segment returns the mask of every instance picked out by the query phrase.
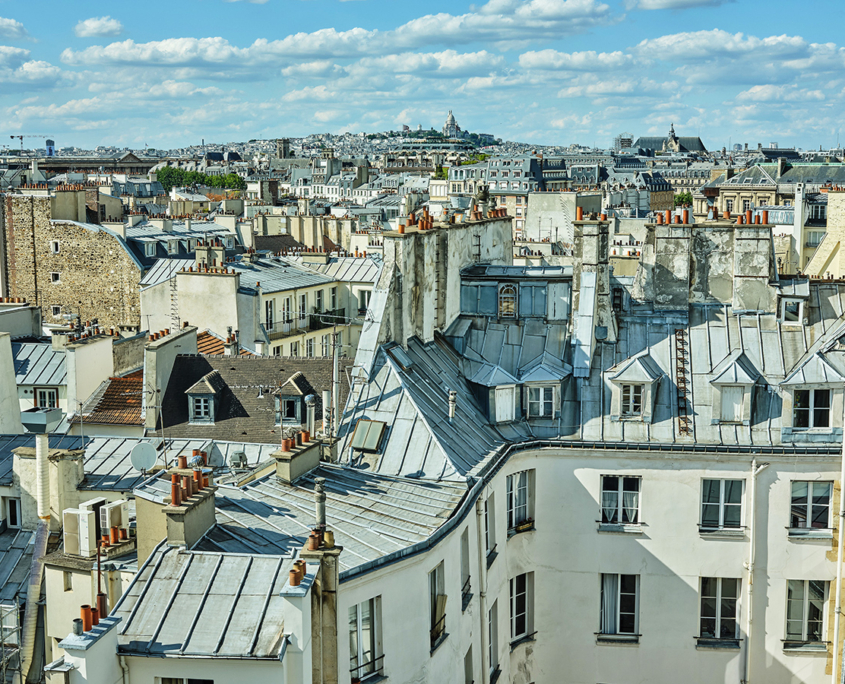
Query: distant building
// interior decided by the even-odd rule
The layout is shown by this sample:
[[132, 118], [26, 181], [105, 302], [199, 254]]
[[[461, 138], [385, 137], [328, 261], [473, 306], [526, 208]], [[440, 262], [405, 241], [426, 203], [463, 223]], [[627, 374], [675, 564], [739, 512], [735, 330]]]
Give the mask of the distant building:
[[462, 137], [462, 131], [455, 118], [451, 110], [450, 109], [447, 118], [442, 128], [442, 134], [448, 138], [457, 138]]
[[647, 152], [692, 152], [707, 153], [707, 150], [699, 137], [677, 137], [674, 130], [674, 126], [672, 123], [668, 137], [641, 137], [632, 145], [635, 147]]

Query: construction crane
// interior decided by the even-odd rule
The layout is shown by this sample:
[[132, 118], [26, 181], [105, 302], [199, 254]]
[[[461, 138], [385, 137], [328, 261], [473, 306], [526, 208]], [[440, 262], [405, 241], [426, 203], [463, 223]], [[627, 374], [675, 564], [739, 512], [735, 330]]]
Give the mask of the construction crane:
[[21, 153], [23, 153], [24, 147], [24, 138], [52, 138], [53, 136], [48, 135], [26, 134], [20, 134], [16, 135], [10, 135], [11, 140], [16, 138], [20, 140], [20, 145]]

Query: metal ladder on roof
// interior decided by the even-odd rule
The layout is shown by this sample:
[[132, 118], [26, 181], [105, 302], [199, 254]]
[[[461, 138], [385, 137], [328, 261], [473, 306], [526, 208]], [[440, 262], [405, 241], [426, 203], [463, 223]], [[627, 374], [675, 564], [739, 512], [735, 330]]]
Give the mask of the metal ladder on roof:
[[691, 435], [691, 424], [688, 381], [688, 369], [690, 362], [685, 328], [676, 328], [675, 333], [676, 373], [677, 403], [678, 407], [678, 429], [680, 434]]
[[178, 331], [180, 327], [180, 322], [178, 312], [178, 302], [177, 298], [178, 294], [177, 279], [176, 270], [174, 266], [169, 282], [170, 286], [170, 306], [171, 328], [174, 331]]

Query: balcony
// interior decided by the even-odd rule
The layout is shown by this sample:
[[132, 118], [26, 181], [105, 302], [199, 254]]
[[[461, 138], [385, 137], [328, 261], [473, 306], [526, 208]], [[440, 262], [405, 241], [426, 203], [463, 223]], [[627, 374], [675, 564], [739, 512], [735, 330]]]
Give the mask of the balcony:
[[265, 328], [271, 341], [329, 328], [336, 324], [341, 326], [346, 323], [344, 307], [319, 313], [313, 312], [309, 314], [301, 313], [294, 316], [270, 323], [265, 320]]

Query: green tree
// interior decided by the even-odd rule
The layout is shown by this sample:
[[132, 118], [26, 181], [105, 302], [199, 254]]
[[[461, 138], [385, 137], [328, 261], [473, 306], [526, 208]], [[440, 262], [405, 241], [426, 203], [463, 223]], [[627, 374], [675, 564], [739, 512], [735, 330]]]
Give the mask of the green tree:
[[677, 193], [674, 198], [674, 207], [682, 206], [686, 205], [691, 206], [693, 202], [693, 200], [691, 192], [684, 192], [680, 193]]

